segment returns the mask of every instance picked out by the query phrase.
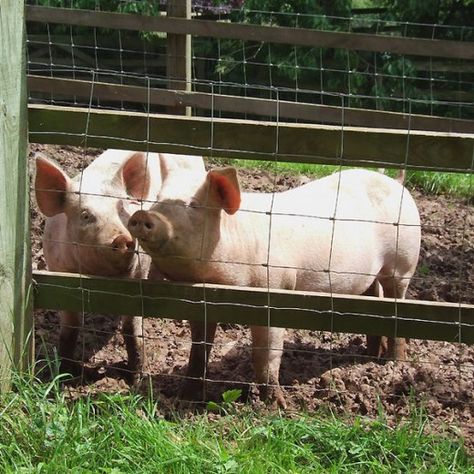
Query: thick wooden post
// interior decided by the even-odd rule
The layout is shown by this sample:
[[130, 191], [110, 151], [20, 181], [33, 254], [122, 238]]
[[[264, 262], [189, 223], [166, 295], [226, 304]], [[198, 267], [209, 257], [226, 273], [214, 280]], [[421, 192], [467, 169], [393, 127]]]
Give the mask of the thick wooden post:
[[8, 390], [11, 382], [11, 367], [21, 371], [26, 369], [31, 361], [32, 349], [31, 262], [30, 253], [29, 222], [29, 190], [27, 166], [27, 105], [25, 63], [25, 33], [24, 2], [17, 0], [1, 0], [0, 5], [0, 391]]
[[[167, 67], [168, 89], [191, 91], [191, 35], [167, 34]], [[167, 5], [167, 16], [191, 19], [191, 0], [168, 0]], [[177, 106], [168, 108], [169, 113], [187, 115], [191, 115], [191, 107]]]

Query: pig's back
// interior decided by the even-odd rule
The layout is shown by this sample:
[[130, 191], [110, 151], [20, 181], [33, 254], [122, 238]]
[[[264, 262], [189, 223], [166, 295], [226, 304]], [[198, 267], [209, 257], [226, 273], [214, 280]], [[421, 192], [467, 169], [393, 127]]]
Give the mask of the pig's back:
[[[394, 223], [401, 222], [415, 227], [401, 227], [401, 234], [413, 233], [419, 232], [419, 219], [415, 204], [408, 191], [395, 181], [381, 174], [365, 170], [347, 170], [307, 184], [276, 196], [273, 209], [271, 248], [271, 264], [275, 266], [289, 266], [298, 270], [297, 288], [305, 290], [362, 293], [371, 284], [371, 275], [377, 274], [391, 250], [400, 251], [400, 241], [397, 245], [397, 232]], [[366, 275], [355, 279], [353, 274]], [[326, 271], [331, 270], [331, 279]]]

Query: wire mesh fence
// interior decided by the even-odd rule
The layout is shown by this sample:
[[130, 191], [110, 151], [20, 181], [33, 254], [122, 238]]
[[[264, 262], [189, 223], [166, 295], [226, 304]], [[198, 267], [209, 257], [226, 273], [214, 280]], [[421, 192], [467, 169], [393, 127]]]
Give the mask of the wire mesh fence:
[[[467, 173], [472, 197], [473, 150], [472, 135], [426, 131], [416, 124], [418, 113], [455, 119], [472, 119], [472, 100], [452, 100], [472, 91], [472, 74], [467, 66], [454, 73], [439, 73], [429, 57], [429, 71], [419, 73], [409, 58], [384, 58], [382, 53], [362, 53], [291, 46], [279, 50], [271, 44], [229, 40], [199, 40], [194, 42], [192, 92], [209, 92], [206, 105], [193, 105], [193, 118], [177, 118], [168, 125], [156, 113], [163, 112], [168, 103], [153, 99], [156, 90], [165, 90], [169, 79], [163, 70], [166, 53], [160, 35], [140, 36], [116, 32], [103, 36], [99, 28], [64, 26], [61, 37], [46, 24], [29, 36], [29, 74], [89, 81], [81, 94], [30, 92], [30, 125], [31, 149], [53, 159], [36, 157], [33, 212], [34, 262], [38, 270], [79, 273], [75, 280], [58, 280], [37, 272], [37, 324], [36, 337], [41, 358], [59, 351], [68, 368], [98, 390], [124, 390], [124, 380], [146, 386], [167, 397], [184, 396], [198, 400], [218, 399], [224, 389], [238, 387], [252, 400], [264, 393], [291, 409], [327, 407], [376, 417], [381, 405], [390, 418], [407, 415], [414, 400], [424, 403], [428, 413], [470, 429], [474, 415], [473, 295], [472, 201], [443, 196], [427, 196], [412, 187], [408, 189], [376, 172], [347, 172], [352, 164], [371, 168], [395, 166], [402, 169], [440, 169]], [[345, 121], [352, 107], [403, 112], [405, 122], [397, 130], [355, 129]], [[315, 117], [307, 121], [284, 110], [289, 103], [339, 106], [337, 121]], [[327, 163], [332, 167], [315, 171], [335, 174], [322, 180], [278, 171], [282, 161]], [[205, 155], [205, 167], [235, 164], [227, 158], [268, 159], [270, 168], [207, 173], [198, 153]], [[136, 100], [98, 98], [98, 87], [105, 82], [141, 88]], [[245, 111], [217, 105], [222, 95], [270, 100], [263, 111], [256, 102]], [[216, 13], [228, 19], [234, 14], [277, 17], [271, 12], [231, 10]], [[92, 309], [109, 307], [114, 314], [125, 314], [120, 335], [118, 317], [97, 315]], [[364, 25], [352, 19], [334, 18], [349, 32]], [[453, 28], [452, 38], [467, 40], [470, 28]], [[404, 32], [422, 26], [438, 36], [439, 25], [406, 25]], [[113, 277], [136, 278], [134, 286], [121, 286]], [[305, 24], [299, 15], [284, 20], [296, 28]], [[80, 106], [80, 111], [65, 108], [58, 113], [44, 106]], [[193, 154], [187, 157], [155, 153], [162, 151]], [[93, 147], [137, 150], [103, 152]], [[251, 332], [235, 322], [255, 323]], [[453, 94], [447, 102], [437, 92], [442, 90]], [[370, 305], [381, 295], [379, 313]], [[148, 283], [167, 279], [158, 290]], [[413, 337], [405, 353], [402, 339]], [[413, 194], [421, 219], [411, 206]], [[47, 218], [46, 230], [37, 206]], [[66, 311], [58, 321], [57, 306]], [[360, 297], [349, 301], [341, 293]], [[291, 58], [284, 65], [275, 57]], [[149, 282], [144, 280], [152, 260]], [[194, 321], [191, 331], [183, 319]], [[438, 305], [415, 300], [446, 302]], [[312, 56], [312, 66], [302, 62]]]
[[[212, 86], [216, 93], [276, 99], [273, 87], [279, 88], [280, 100], [316, 103], [339, 106], [341, 95], [345, 97], [346, 107], [361, 107], [370, 109], [408, 112], [409, 106], [414, 113], [472, 119], [472, 89], [474, 78], [470, 63], [466, 64], [462, 57], [438, 58], [385, 51], [373, 52], [309, 47], [258, 41], [198, 37], [194, 40], [192, 55], [193, 90], [209, 92]], [[95, 72], [96, 80], [122, 84], [143, 84], [145, 77], [153, 81], [155, 87], [166, 87], [166, 35], [162, 33], [116, 30], [84, 26], [31, 23], [28, 40], [29, 73], [61, 77], [90, 79], [90, 70]], [[262, 24], [290, 27], [297, 31], [303, 28], [320, 28], [338, 32], [352, 32], [351, 19], [324, 16], [255, 11], [244, 9], [232, 10], [232, 20], [251, 25], [258, 22]], [[401, 38], [411, 35], [424, 39], [454, 39], [467, 44], [472, 37], [472, 28], [452, 25], [424, 25], [390, 22], [398, 28], [397, 33]], [[375, 38], [394, 34], [393, 30], [385, 31], [386, 22], [377, 21], [374, 33]]]

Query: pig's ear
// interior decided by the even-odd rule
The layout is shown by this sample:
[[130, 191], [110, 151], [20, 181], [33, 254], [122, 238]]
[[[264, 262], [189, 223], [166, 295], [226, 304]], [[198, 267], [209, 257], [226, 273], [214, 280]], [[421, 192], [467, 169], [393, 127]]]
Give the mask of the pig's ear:
[[159, 153], [160, 170], [161, 172], [162, 180], [164, 181], [172, 172], [178, 168], [177, 162], [174, 158], [175, 155], [171, 155], [163, 153]]
[[64, 208], [70, 180], [61, 168], [41, 154], [37, 153], [35, 156], [36, 164], [35, 189], [37, 203], [41, 212], [48, 217], [64, 212]]
[[127, 194], [137, 199], [144, 199], [148, 196], [150, 188], [150, 174], [148, 166], [146, 153], [140, 152], [136, 152], [131, 155], [123, 165], [121, 169], [121, 178], [127, 192]]
[[241, 194], [236, 169], [231, 167], [214, 170], [208, 173], [208, 178], [211, 192], [215, 192], [219, 204], [227, 213], [232, 215], [238, 211], [241, 201]]

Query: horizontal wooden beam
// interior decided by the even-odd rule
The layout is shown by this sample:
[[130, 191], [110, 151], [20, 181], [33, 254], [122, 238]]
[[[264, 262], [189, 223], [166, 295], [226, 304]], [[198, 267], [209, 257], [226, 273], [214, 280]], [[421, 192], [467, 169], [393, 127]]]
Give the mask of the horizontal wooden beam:
[[176, 107], [180, 106], [222, 111], [300, 120], [310, 122], [318, 122], [380, 128], [390, 128], [447, 132], [474, 133], [474, 121], [457, 119], [352, 108], [346, 108], [307, 103], [300, 103], [248, 97], [171, 90], [124, 85], [68, 79], [63, 79], [32, 75], [28, 77], [29, 91], [63, 95], [69, 97], [97, 98], [110, 101], [120, 101]]
[[291, 328], [405, 337], [474, 344], [474, 306], [455, 304], [367, 297], [291, 291], [203, 284], [192, 284], [103, 278], [80, 275], [37, 271], [34, 275], [34, 306], [38, 309], [96, 312], [108, 314], [125, 314], [176, 319], [205, 320], [219, 322], [267, 326], [269, 319], [272, 326]]
[[40, 105], [29, 105], [29, 142], [151, 151], [232, 158], [277, 160], [301, 163], [320, 163], [349, 166], [380, 166], [443, 171], [472, 172], [474, 134], [463, 134], [360, 128], [310, 124], [292, 124], [276, 122], [187, 117], [81, 108]]
[[308, 46], [380, 52], [390, 52], [399, 54], [466, 59], [474, 59], [474, 48], [472, 42], [412, 38], [332, 31], [323, 31], [300, 28], [255, 25], [192, 19], [147, 16], [60, 8], [43, 7], [28, 5], [27, 10], [27, 21], [120, 29], [147, 31], [158, 31], [175, 34], [188, 34], [196, 36], [236, 39], [240, 40]]

